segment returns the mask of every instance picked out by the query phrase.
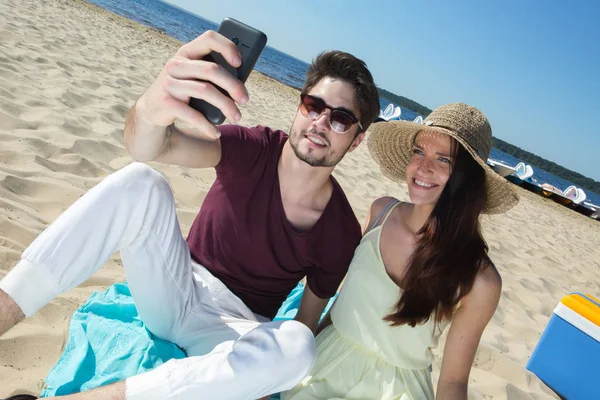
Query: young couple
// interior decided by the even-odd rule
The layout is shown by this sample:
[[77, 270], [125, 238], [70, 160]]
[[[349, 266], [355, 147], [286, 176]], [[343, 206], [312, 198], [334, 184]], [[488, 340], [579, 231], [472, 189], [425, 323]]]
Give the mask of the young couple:
[[[432, 348], [443, 329], [450, 323], [436, 397], [466, 400], [468, 375], [482, 333], [497, 307], [502, 281], [490, 258], [477, 221], [481, 212], [504, 212], [518, 201], [507, 183], [485, 165], [491, 146], [491, 128], [485, 116], [473, 107], [457, 103], [437, 108], [422, 125], [406, 122], [372, 124], [379, 112], [378, 92], [365, 63], [349, 54], [336, 51], [322, 54], [312, 63], [289, 134], [265, 127], [213, 126], [187, 104], [191, 97], [204, 99], [220, 108], [233, 122], [241, 119], [237, 105], [249, 102], [245, 86], [217, 65], [200, 60], [211, 51], [218, 51], [235, 67], [241, 62], [235, 44], [214, 32], [208, 32], [180, 48], [127, 115], [124, 143], [134, 159], [143, 162], [154, 161], [194, 168], [216, 168], [216, 178], [188, 235], [184, 240], [176, 217], [174, 196], [164, 177], [143, 163], [134, 163], [111, 175], [79, 199], [26, 249], [21, 260], [0, 283], [0, 335], [60, 294], [84, 282], [119, 249], [127, 279], [141, 319], [152, 333], [181, 347], [189, 357], [168, 362], [151, 371], [108, 386], [63, 398], [76, 399], [256, 399], [282, 391], [282, 399], [432, 399], [434, 395], [431, 379]], [[407, 181], [410, 204], [386, 197], [373, 201], [363, 232], [343, 191], [331, 174], [336, 164], [362, 142], [369, 127], [368, 149], [385, 174], [396, 181]], [[288, 294], [306, 276], [307, 283], [295, 321], [271, 321]], [[329, 315], [319, 324], [319, 317], [345, 276], [345, 283]], [[176, 118], [193, 128], [175, 127]], [[223, 96], [214, 86], [223, 87], [232, 97]]]

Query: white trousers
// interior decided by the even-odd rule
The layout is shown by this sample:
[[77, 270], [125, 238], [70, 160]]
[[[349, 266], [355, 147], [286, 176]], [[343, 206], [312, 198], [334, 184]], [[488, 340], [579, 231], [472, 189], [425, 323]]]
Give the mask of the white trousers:
[[170, 186], [160, 173], [141, 163], [134, 163], [109, 176], [72, 205], [25, 250], [20, 261], [0, 282], [0, 286], [19, 306], [26, 316], [30, 316], [58, 295], [81, 284], [105, 263], [114, 252], [120, 250], [127, 280], [140, 317], [152, 333], [183, 348], [189, 357], [170, 361], [153, 370], [126, 380], [126, 398], [131, 400], [186, 399], [255, 399], [292, 388], [309, 372], [316, 355], [313, 333], [304, 325], [296, 321], [272, 322], [255, 314], [221, 282], [201, 266], [191, 261], [189, 248], [181, 233], [175, 210], [175, 202]]

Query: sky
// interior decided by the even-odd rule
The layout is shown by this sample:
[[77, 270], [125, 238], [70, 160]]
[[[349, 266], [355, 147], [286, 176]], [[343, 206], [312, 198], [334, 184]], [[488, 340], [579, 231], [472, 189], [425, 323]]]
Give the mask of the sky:
[[170, 3], [217, 23], [230, 16], [265, 32], [268, 37], [268, 45], [308, 63], [321, 51], [335, 49], [350, 52], [366, 62], [378, 86], [416, 101], [432, 109], [451, 102], [465, 102], [482, 110], [490, 120], [494, 136], [600, 182], [600, 21], [600, 2], [589, 0], [560, 1], [556, 0], [482, 0], [433, 1], [279, 0], [169, 0]]

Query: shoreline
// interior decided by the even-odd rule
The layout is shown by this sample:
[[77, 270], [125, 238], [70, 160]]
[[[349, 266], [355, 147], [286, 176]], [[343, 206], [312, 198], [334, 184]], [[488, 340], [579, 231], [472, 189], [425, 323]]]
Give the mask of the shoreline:
[[[126, 17], [115, 12], [102, 7], [86, 0], [69, 0], [83, 7], [87, 7], [95, 13], [100, 14], [98, 15], [104, 14], [111, 20], [129, 26], [146, 34], [155, 36], [156, 39], [169, 42], [168, 44], [173, 46], [173, 54], [185, 43], [171, 36], [167, 33], [156, 27], [153, 27]], [[257, 74], [267, 79], [271, 80], [296, 91], [300, 92], [302, 88], [297, 88], [265, 74], [255, 69], [254, 68], [251, 74]], [[170, 4], [168, 5], [180, 9], [178, 6]]]
[[[111, 18], [115, 20], [119, 20], [124, 24], [137, 25], [138, 29], [144, 30], [160, 39], [165, 39], [171, 41], [177, 46], [174, 50], [173, 53], [184, 43], [158, 28], [150, 26], [121, 15], [113, 11], [106, 9], [87, 0], [70, 0], [88, 7], [98, 13], [106, 13]], [[285, 83], [273, 77], [267, 75], [255, 69], [252, 72], [252, 74], [258, 74], [265, 78], [270, 79], [294, 90], [301, 91], [302, 88], [298, 88], [294, 86]], [[594, 179], [581, 174], [575, 171], [569, 170], [561, 165], [545, 159], [533, 153], [523, 150], [530, 155], [538, 157], [545, 162], [553, 163], [570, 172], [578, 174], [584, 178], [598, 183]], [[396, 97], [404, 98], [428, 109], [427, 107], [415, 101], [388, 91], [382, 88], [378, 88]], [[519, 147], [498, 138], [494, 138], [502, 143], [503, 146], [507, 145], [514, 149]], [[175, 5], [169, 3], [169, 5], [183, 12], [188, 13], [197, 17], [204, 18], [194, 14]], [[553, 176], [574, 184], [576, 184], [567, 179], [557, 175], [552, 174], [540, 168], [544, 172]], [[589, 189], [584, 189], [588, 192], [592, 193], [596, 196], [600, 196], [600, 193], [596, 193]], [[509, 156], [511, 154], [502, 151], [500, 147], [493, 147]], [[420, 115], [420, 112], [403, 106], [405, 108]], [[281, 53], [281, 51], [273, 48], [272, 49]], [[530, 161], [521, 160], [525, 162], [530, 163]], [[214, 21], [206, 20], [212, 23]], [[383, 97], [381, 93], [379, 97]]]

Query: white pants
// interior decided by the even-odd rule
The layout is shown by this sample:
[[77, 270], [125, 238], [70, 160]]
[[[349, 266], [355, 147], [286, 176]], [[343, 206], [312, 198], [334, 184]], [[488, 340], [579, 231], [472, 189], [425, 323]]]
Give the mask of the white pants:
[[115, 251], [120, 250], [127, 280], [140, 317], [151, 332], [161, 338], [175, 343], [186, 351], [188, 358], [170, 361], [153, 370], [126, 380], [126, 397], [133, 400], [176, 399], [255, 399], [292, 388], [309, 372], [316, 354], [312, 331], [297, 321], [271, 322], [255, 314], [221, 282], [201, 266], [191, 261], [189, 249], [181, 233], [175, 210], [175, 201], [170, 187], [163, 176], [144, 164], [135, 163], [109, 176], [72, 205], [25, 250], [20, 261], [0, 283], [0, 287], [17, 303], [26, 316], [30, 316], [58, 295], [81, 284], [103, 265]]

